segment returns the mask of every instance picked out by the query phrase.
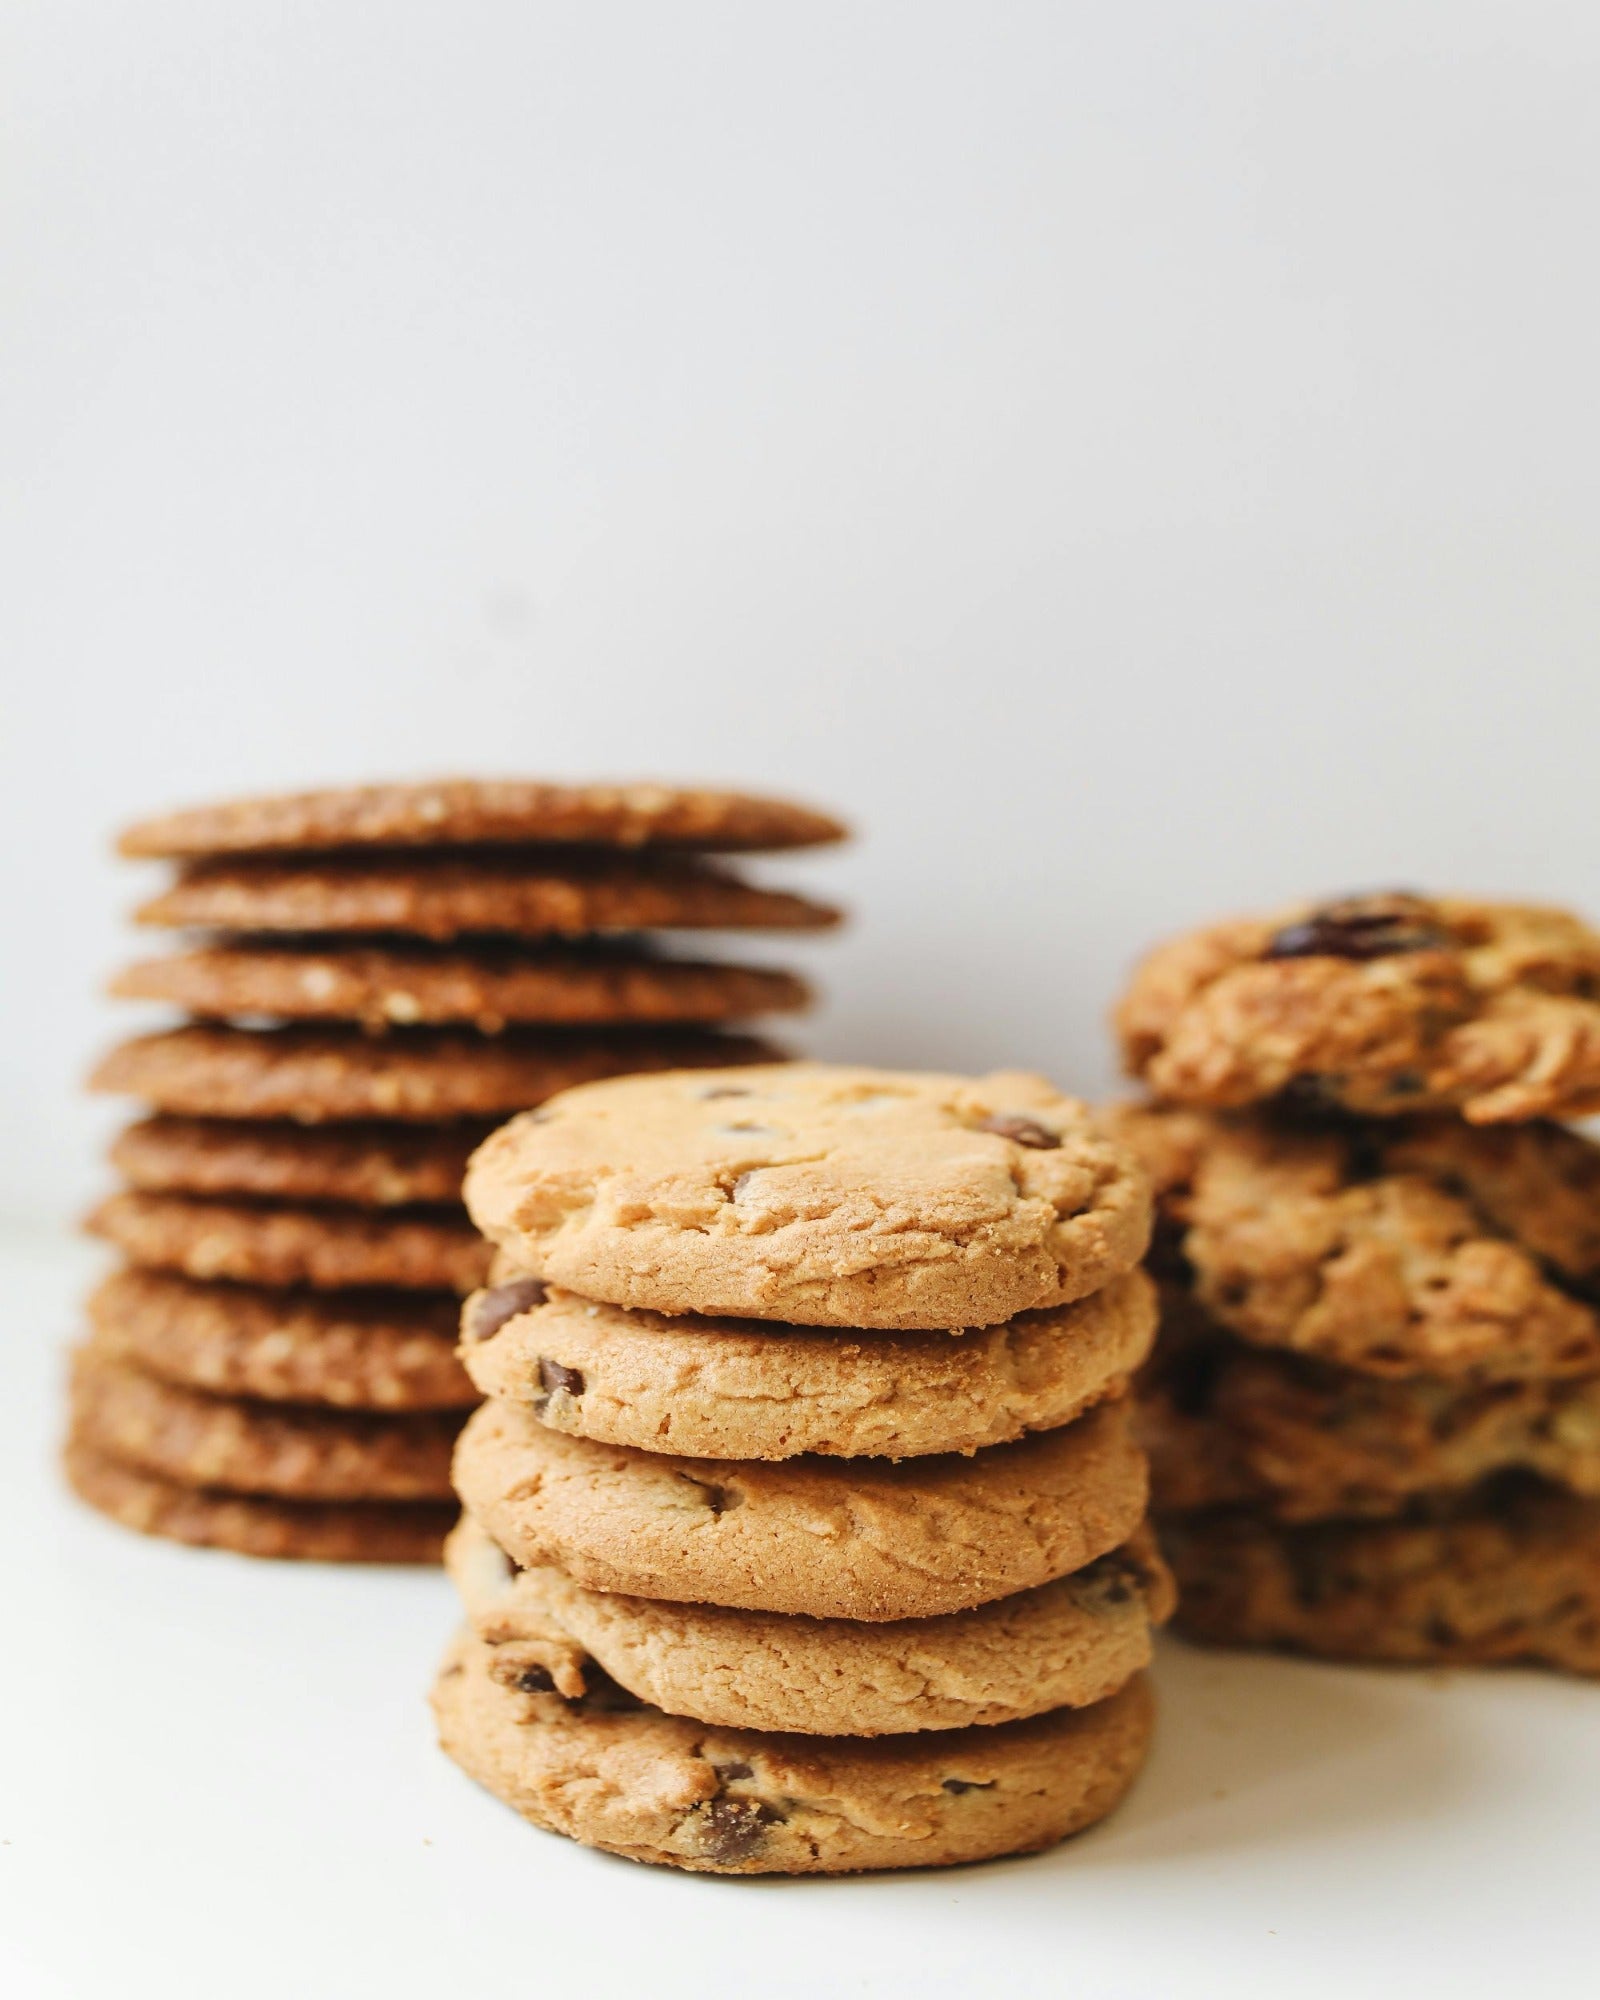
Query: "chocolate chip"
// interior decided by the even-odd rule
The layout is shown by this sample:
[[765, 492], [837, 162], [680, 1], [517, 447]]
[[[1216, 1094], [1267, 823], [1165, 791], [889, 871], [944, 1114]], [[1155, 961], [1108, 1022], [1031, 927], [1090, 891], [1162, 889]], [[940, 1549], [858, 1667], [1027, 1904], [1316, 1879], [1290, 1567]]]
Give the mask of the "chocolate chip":
[[549, 1395], [563, 1390], [572, 1397], [581, 1397], [585, 1389], [585, 1377], [580, 1371], [540, 1355], [538, 1359], [538, 1368], [541, 1385]]
[[527, 1668], [517, 1676], [516, 1685], [521, 1691], [529, 1694], [554, 1691], [555, 1681], [549, 1670], [543, 1666], [535, 1664]]
[[514, 1280], [474, 1294], [469, 1300], [463, 1312], [462, 1333], [465, 1339], [475, 1342], [487, 1341], [509, 1320], [543, 1302], [547, 1295], [545, 1284], [539, 1278], [527, 1277]]
[[733, 1182], [730, 1191], [730, 1199], [736, 1202], [740, 1199], [759, 1169], [752, 1169], [739, 1174]]
[[700, 1094], [703, 1101], [746, 1097], [753, 1094], [748, 1088], [723, 1086], [704, 1090]]
[[700, 1491], [712, 1515], [719, 1516], [741, 1504], [744, 1496], [739, 1491], [694, 1478], [686, 1473], [678, 1475]]
[[946, 1792], [957, 1795], [980, 1789], [992, 1789], [996, 1781], [970, 1781], [957, 1778], [946, 1778], [942, 1783], [942, 1787]]
[[722, 1796], [695, 1808], [702, 1827], [701, 1851], [711, 1859], [731, 1862], [746, 1858], [758, 1851], [765, 1842], [768, 1828], [783, 1821], [784, 1815], [771, 1805], [761, 1800]]
[[1044, 1150], [1060, 1149], [1061, 1137], [1036, 1121], [1020, 1114], [1010, 1113], [998, 1113], [980, 1122], [977, 1130], [994, 1133], [1026, 1147]]
[[1409, 952], [1449, 948], [1451, 940], [1433, 919], [1431, 907], [1424, 899], [1400, 892], [1343, 899], [1320, 907], [1305, 918], [1276, 932], [1261, 955], [1268, 960], [1323, 956], [1359, 961]]
[[754, 1773], [749, 1762], [738, 1761], [724, 1764], [712, 1765], [719, 1779], [726, 1783], [750, 1779]]

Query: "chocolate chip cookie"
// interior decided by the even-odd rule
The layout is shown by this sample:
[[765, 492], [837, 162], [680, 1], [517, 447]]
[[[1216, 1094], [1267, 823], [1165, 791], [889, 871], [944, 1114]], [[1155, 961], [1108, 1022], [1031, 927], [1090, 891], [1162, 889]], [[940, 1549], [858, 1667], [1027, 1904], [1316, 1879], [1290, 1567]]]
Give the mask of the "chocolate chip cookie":
[[435, 1127], [363, 1121], [306, 1127], [286, 1121], [188, 1117], [160, 1115], [139, 1121], [119, 1134], [109, 1151], [110, 1162], [129, 1186], [150, 1193], [256, 1197], [293, 1202], [328, 1202], [372, 1208], [458, 1205], [467, 1158], [493, 1127], [486, 1121], [460, 1121]]
[[883, 1623], [806, 1618], [677, 1603], [588, 1590], [554, 1568], [520, 1570], [468, 1515], [447, 1546], [446, 1560], [478, 1637], [492, 1648], [491, 1672], [500, 1683], [526, 1692], [551, 1691], [573, 1702], [610, 1683], [656, 1708], [723, 1726], [860, 1736], [995, 1725], [1063, 1706], [1082, 1707], [1109, 1697], [1149, 1663], [1152, 1628], [1171, 1614], [1172, 1584], [1147, 1529], [1072, 1575], [964, 1613]]
[[573, 1435], [675, 1455], [779, 1460], [806, 1453], [848, 1458], [962, 1452], [1066, 1424], [1100, 1401], [1121, 1394], [1148, 1353], [1156, 1322], [1153, 1287], [1141, 1272], [1130, 1272], [1084, 1300], [966, 1333], [848, 1333], [610, 1307], [524, 1279], [473, 1295], [462, 1314], [462, 1359], [482, 1393], [516, 1402], [548, 1426]]
[[1157, 948], [1141, 966], [1116, 1013], [1127, 1068], [1161, 1098], [1208, 1108], [1237, 1107], [1289, 1095], [1367, 1115], [1450, 1109], [1475, 1124], [1577, 1116], [1600, 1110], [1600, 933], [1562, 909], [1385, 892], [1219, 924]]
[[1145, 1178], [1131, 1158], [1096, 1129], [1084, 1107], [1037, 1077], [1007, 1072], [979, 1079], [807, 1064], [747, 1068], [716, 1077], [636, 1077], [569, 1092], [498, 1131], [473, 1158], [464, 1193], [475, 1222], [526, 1268], [589, 1298], [629, 1307], [875, 1330], [980, 1327], [1089, 1295], [1137, 1262], [1147, 1243], [1150, 1204]]
[[1102, 1703], [992, 1727], [861, 1739], [724, 1730], [597, 1694], [576, 1703], [505, 1688], [492, 1675], [490, 1649], [466, 1631], [450, 1646], [432, 1697], [443, 1748], [470, 1776], [535, 1824], [629, 1858], [718, 1874], [806, 1874], [954, 1864], [1043, 1848], [1105, 1816], [1124, 1795], [1143, 1761], [1152, 1727], [1152, 1700], [1142, 1677]]
[[530, 1409], [495, 1400], [469, 1419], [456, 1454], [455, 1480], [463, 1501], [499, 1545], [524, 1567], [555, 1566], [589, 1588], [685, 1602], [831, 1618], [882, 1620], [939, 1616], [1030, 1589], [1082, 1567], [1129, 1539], [1146, 1511], [1146, 1470], [1120, 1407], [1106, 1406], [1070, 1425], [976, 1453], [902, 1461], [803, 1458], [772, 1462], [667, 1457], [563, 1435], [541, 1424]]

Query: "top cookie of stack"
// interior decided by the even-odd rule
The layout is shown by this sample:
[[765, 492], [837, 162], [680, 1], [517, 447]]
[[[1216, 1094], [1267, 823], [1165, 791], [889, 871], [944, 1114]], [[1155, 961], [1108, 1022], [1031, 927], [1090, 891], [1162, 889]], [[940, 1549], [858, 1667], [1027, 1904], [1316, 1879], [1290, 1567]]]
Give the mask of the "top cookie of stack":
[[[809, 991], [792, 973], [663, 954], [637, 935], [649, 929], [820, 929], [838, 912], [790, 893], [757, 887], [698, 851], [797, 848], [842, 837], [838, 823], [799, 805], [734, 794], [660, 787], [451, 780], [234, 801], [142, 822], [120, 838], [124, 855], [176, 861], [176, 878], [136, 912], [139, 923], [212, 935], [118, 974], [113, 993], [184, 1009], [190, 1024], [126, 1041], [101, 1060], [91, 1086], [143, 1099], [154, 1113], [119, 1136], [112, 1157], [126, 1183], [90, 1220], [129, 1260], [93, 1300], [94, 1339], [76, 1361], [70, 1470], [84, 1495], [137, 1526], [274, 1554], [410, 1555], [437, 1546], [449, 1441], [474, 1390], [451, 1353], [452, 1299], [483, 1280], [487, 1253], [460, 1209], [460, 1179], [470, 1149], [496, 1121], [578, 1081], [650, 1068], [715, 1067], [772, 1051], [726, 1024], [806, 1005]], [[392, 1468], [402, 1421], [420, 1434], [403, 1481]]]
[[1155, 1178], [1163, 1227], [1161, 1358], [1148, 1386], [1144, 1421], [1188, 1627], [1204, 1636], [1387, 1659], [1459, 1661], [1525, 1658], [1600, 1673], [1600, 1145], [1557, 1122], [1600, 1110], [1600, 933], [1560, 909], [1387, 893], [1213, 926], [1156, 950], [1139, 970], [1118, 1013], [1126, 1059], [1162, 1102], [1123, 1109], [1114, 1124]]
[[515, 1120], [478, 1150], [467, 1177], [468, 1209], [498, 1248], [497, 1283], [464, 1308], [462, 1358], [490, 1398], [462, 1434], [455, 1477], [468, 1513], [448, 1555], [472, 1619], [435, 1691], [445, 1748], [534, 1822], [634, 1857], [712, 1872], [821, 1872], [959, 1861], [1044, 1845], [1109, 1811], [1139, 1766], [1150, 1722], [1140, 1674], [1168, 1582], [1143, 1530], [1146, 1475], [1119, 1401], [1154, 1332], [1154, 1299], [1138, 1264], [1150, 1222], [1145, 1177], [1074, 1101], [1033, 1075], [956, 1078], [808, 1064], [623, 1079], [580, 1087]]

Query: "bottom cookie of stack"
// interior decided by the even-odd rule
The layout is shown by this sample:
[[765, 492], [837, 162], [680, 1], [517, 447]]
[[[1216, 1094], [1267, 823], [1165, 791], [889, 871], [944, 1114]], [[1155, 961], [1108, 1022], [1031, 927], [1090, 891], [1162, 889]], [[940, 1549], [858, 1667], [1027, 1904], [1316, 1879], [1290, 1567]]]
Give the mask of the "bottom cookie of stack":
[[451, 1537], [446, 1556], [470, 1619], [445, 1658], [433, 1695], [442, 1746], [467, 1773], [535, 1824], [627, 1857], [716, 1874], [843, 1873], [890, 1867], [951, 1865], [1041, 1849], [1099, 1820], [1118, 1803], [1143, 1764], [1154, 1709], [1144, 1677], [1152, 1629], [1171, 1609], [1171, 1582], [1145, 1531], [1077, 1573], [1024, 1594], [945, 1616], [874, 1623], [665, 1602], [587, 1589], [554, 1568], [519, 1569], [469, 1515]]

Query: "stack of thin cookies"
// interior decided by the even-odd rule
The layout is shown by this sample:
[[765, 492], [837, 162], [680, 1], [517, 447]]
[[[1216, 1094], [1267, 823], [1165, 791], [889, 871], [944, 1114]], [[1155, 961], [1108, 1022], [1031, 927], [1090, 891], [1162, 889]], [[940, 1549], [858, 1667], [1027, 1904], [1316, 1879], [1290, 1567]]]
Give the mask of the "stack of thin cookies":
[[1326, 1656], [1449, 1664], [1522, 1660], [1600, 1674], [1600, 1145], [1560, 1122], [1600, 1110], [1600, 935], [1561, 910], [1389, 893], [1224, 924], [1162, 947], [1140, 969], [1119, 1011], [1125, 1058], [1160, 1101], [1123, 1109], [1111, 1124], [1144, 1160], [1157, 1185], [1164, 1330], [1141, 1403], [1164, 1547], [1179, 1579], [1181, 1629], [1212, 1642], [1279, 1645]]
[[537, 1825], [638, 1860], [721, 1874], [820, 1873], [964, 1862], [1043, 1847], [1103, 1817], [1137, 1774], [1152, 1724], [1143, 1670], [1171, 1588], [1144, 1524], [1147, 1478], [1121, 1400], [1155, 1333], [1154, 1289], [1137, 1266], [1149, 1235], [1149, 1188], [1133, 1160], [1042, 1078], [1006, 1073], [977, 1080], [808, 1064], [598, 1082], [510, 1123], [476, 1154], [465, 1187], [470, 1214], [498, 1248], [496, 1283], [464, 1308], [462, 1357], [489, 1399], [467, 1424], [455, 1460], [465, 1515], [446, 1556], [469, 1613], [434, 1689], [443, 1747], [466, 1771]]
[[118, 1137], [111, 1156], [125, 1184], [88, 1222], [126, 1261], [90, 1299], [91, 1338], [74, 1355], [68, 1477], [89, 1504], [142, 1531], [259, 1555], [336, 1560], [436, 1561], [451, 1519], [450, 1449], [477, 1392], [454, 1355], [459, 1299], [485, 1279], [488, 1252], [461, 1209], [460, 1180], [471, 1149], [498, 1121], [577, 1081], [640, 1070], [746, 1062], [769, 1047], [722, 1024], [806, 1004], [807, 988], [789, 972], [671, 957], [631, 933], [644, 928], [810, 928], [833, 923], [837, 912], [791, 894], [758, 888], [695, 850], [794, 848], [840, 837], [836, 822], [790, 803], [696, 790], [459, 780], [239, 801], [148, 821], [122, 836], [123, 854], [177, 861], [176, 879], [138, 911], [139, 922], [211, 935], [119, 974], [113, 992], [186, 1010], [188, 1024], [123, 1042], [98, 1065], [92, 1087], [142, 1099], [154, 1112]]

